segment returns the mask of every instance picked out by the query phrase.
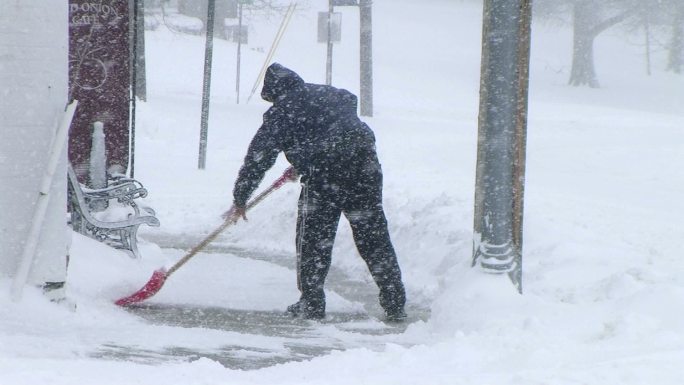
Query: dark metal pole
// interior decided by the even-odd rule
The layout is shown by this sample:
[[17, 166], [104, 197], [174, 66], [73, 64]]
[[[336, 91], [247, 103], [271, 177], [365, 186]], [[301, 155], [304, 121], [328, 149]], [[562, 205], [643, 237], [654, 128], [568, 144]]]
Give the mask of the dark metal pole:
[[333, 53], [332, 32], [332, 25], [333, 7], [332, 0], [329, 0], [329, 6], [327, 24], [327, 44], [326, 67], [326, 84], [331, 86], [332, 80], [332, 57]]
[[238, 40], [237, 49], [236, 82], [236, 104], [239, 104], [240, 100], [240, 80], [241, 74], [240, 76], [241, 64], [241, 50], [242, 30], [243, 2], [240, 0], [238, 2]]
[[206, 165], [207, 139], [208, 137], [208, 124], [209, 110], [210, 92], [211, 74], [213, 47], [214, 20], [215, 6], [215, 0], [208, 0], [208, 4], [206, 34], [205, 59], [204, 67], [203, 90], [202, 102], [201, 121], [198, 168], [205, 169]]
[[130, 178], [134, 178], [135, 174], [135, 133], [136, 129], [135, 125], [136, 117], [136, 100], [137, 90], [138, 48], [138, 24], [137, 20], [139, 16], [138, 13], [139, 10], [138, 5], [139, 0], [132, 0], [132, 9], [133, 13], [132, 28], [128, 29], [132, 31], [131, 41], [132, 51], [130, 54], [131, 75], [130, 79], [131, 83], [129, 95], [130, 95], [130, 107], [131, 111], [130, 122], [130, 144], [129, 153], [130, 151], [129, 161], [130, 165], [129, 170], [129, 174]]
[[522, 231], [528, 86], [531, 0], [485, 0], [484, 9], [479, 122], [475, 201], [473, 265], [479, 265], [483, 270], [493, 273], [507, 273], [518, 290], [522, 294]]
[[372, 43], [372, 0], [361, 0], [359, 4], [360, 18], [360, 115], [369, 117], [373, 116], [373, 76]]
[[136, 96], [142, 101], [146, 101], [146, 68], [145, 45], [144, 11], [144, 0], [135, 0], [137, 14], [135, 18], [136, 28], [136, 53], [135, 57], [136, 63]]

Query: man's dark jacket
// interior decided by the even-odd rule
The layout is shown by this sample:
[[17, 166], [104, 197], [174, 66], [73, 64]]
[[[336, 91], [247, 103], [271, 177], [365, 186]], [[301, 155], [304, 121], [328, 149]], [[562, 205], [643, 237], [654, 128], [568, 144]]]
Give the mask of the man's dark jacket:
[[372, 163], [378, 163], [375, 151], [375, 138], [370, 128], [357, 117], [357, 97], [348, 91], [330, 86], [305, 83], [295, 72], [275, 62], [267, 70], [261, 95], [263, 99], [273, 103], [263, 117], [263, 122], [251, 142], [233, 191], [235, 206], [244, 207], [246, 202], [262, 180], [266, 171], [274, 164], [279, 153], [283, 151], [287, 159], [302, 177], [303, 183], [316, 174], [325, 174], [326, 183], [338, 180], [348, 180], [359, 166], [359, 162], [367, 162], [369, 157]]

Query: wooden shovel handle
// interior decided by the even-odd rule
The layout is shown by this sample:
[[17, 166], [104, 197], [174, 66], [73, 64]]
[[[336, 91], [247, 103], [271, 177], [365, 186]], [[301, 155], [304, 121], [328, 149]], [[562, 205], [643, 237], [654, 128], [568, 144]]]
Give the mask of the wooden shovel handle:
[[[237, 222], [239, 218], [235, 218], [235, 213], [227, 218], [223, 223], [198, 244], [192, 248], [189, 252], [173, 265], [166, 273], [166, 278], [177, 270], [196, 254], [202, 250], [220, 234], [224, 230], [229, 226]], [[298, 176], [293, 167], [289, 167], [271, 186], [246, 204], [246, 210], [248, 210], [255, 206], [262, 201], [269, 195], [286, 183], [296, 181]]]

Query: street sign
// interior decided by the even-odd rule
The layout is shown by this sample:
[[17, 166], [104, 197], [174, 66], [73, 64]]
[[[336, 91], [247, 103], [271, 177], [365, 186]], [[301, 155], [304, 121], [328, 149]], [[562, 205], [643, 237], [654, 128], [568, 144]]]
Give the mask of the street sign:
[[[178, 6], [177, 4], [178, 12], [181, 14], [198, 18], [206, 24], [208, 7], [208, 0], [178, 0]], [[222, 20], [225, 18], [231, 18], [233, 19], [238, 17], [238, 0], [223, 0], [217, 2], [215, 5], [215, 20]], [[244, 4], [248, 2], [240, 1]]]
[[356, 0], [332, 0], [332, 5], [335, 6], [358, 6], [358, 1]]
[[235, 43], [248, 44], [248, 36], [249, 30], [247, 25], [227, 25], [225, 28], [226, 39], [231, 41]]
[[[328, 43], [328, 12], [318, 12], [318, 43]], [[341, 41], [341, 21], [342, 17], [341, 13], [335, 12], [331, 14], [331, 18], [330, 22], [331, 26], [330, 41], [336, 43]]]

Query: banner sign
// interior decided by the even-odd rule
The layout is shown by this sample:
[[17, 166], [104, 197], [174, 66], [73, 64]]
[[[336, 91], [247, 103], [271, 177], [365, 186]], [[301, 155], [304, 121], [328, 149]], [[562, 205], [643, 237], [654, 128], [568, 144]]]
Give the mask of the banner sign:
[[129, 0], [69, 0], [69, 100], [79, 100], [79, 105], [70, 129], [69, 138], [69, 159], [82, 183], [86, 180], [91, 148], [93, 124], [98, 121], [103, 123], [106, 140], [107, 169], [111, 172], [125, 173], [129, 160], [130, 78], [129, 43]]

